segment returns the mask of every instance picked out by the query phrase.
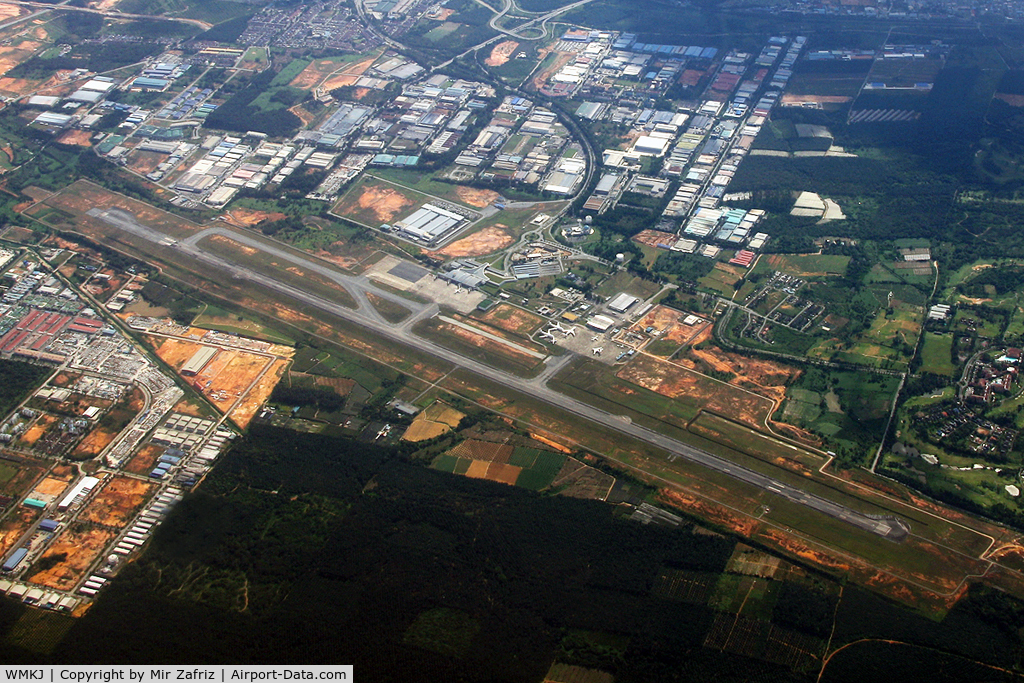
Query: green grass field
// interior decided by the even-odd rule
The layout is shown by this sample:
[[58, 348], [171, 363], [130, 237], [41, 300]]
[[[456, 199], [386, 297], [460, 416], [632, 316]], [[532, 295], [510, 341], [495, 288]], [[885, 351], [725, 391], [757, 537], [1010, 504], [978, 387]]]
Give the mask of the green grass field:
[[946, 334], [940, 335], [926, 331], [921, 351], [922, 359], [922, 370], [936, 374], [947, 376], [952, 376], [956, 369], [951, 359], [953, 339], [952, 335]]
[[703, 412], [690, 425], [691, 432], [713, 440], [724, 446], [770, 463], [777, 463], [779, 459], [797, 462], [806, 467], [812, 467], [824, 464], [823, 458], [806, 450], [770, 436], [766, 434], [708, 412]]
[[601, 296], [612, 297], [623, 291], [644, 299], [651, 297], [659, 291], [660, 286], [653, 282], [636, 277], [624, 271], [618, 271], [599, 286], [594, 292]]
[[537, 451], [534, 463], [528, 468], [523, 469], [516, 480], [515, 485], [522, 488], [539, 491], [550, 485], [565, 462], [567, 456], [549, 451]]
[[255, 46], [247, 49], [242, 58], [242, 61], [249, 62], [254, 62], [262, 64], [266, 63], [268, 59], [267, 48]]
[[269, 85], [270, 88], [282, 87], [286, 86], [311, 63], [311, 60], [305, 59], [293, 59], [280, 70], [271, 81]]
[[699, 279], [698, 282], [701, 287], [712, 290], [724, 297], [732, 297], [735, 291], [734, 284], [739, 279], [726, 272], [716, 269], [709, 274]]
[[19, 469], [11, 465], [4, 463], [0, 463], [0, 487], [6, 486], [18, 473]]
[[991, 339], [997, 339], [1003, 334], [1001, 312], [990, 318], [993, 311], [986, 308], [975, 309], [962, 307], [957, 310], [953, 322], [954, 329], [958, 332], [973, 332], [979, 336]]
[[445, 22], [430, 30], [423, 37], [434, 43], [438, 43], [444, 40], [449, 36], [460, 28], [461, 24], [453, 22]]
[[514, 355], [497, 350], [501, 343], [488, 340], [486, 346], [479, 345], [449, 330], [447, 324], [434, 318], [418, 322], [413, 328], [414, 333], [420, 336], [498, 369], [526, 378], [532, 377], [539, 373], [543, 365], [542, 359], [520, 353]]

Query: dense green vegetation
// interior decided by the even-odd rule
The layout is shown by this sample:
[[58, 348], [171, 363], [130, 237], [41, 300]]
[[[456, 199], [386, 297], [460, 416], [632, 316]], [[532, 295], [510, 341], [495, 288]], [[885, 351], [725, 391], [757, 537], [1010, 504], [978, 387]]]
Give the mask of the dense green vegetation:
[[[119, 68], [142, 60], [157, 53], [163, 46], [158, 43], [142, 42], [140, 43], [93, 43], [76, 45], [67, 55], [46, 58], [39, 56], [32, 57], [11, 69], [6, 74], [11, 77], [41, 80], [48, 78], [57, 70], [82, 68], [97, 72], [103, 72]], [[88, 17], [97, 15], [83, 15]]]
[[[352, 662], [363, 680], [464, 680], [538, 681], [554, 660], [608, 671], [621, 681], [814, 680], [818, 665], [794, 669], [762, 660], [776, 655], [765, 625], [776, 624], [775, 637], [819, 648], [831, 634], [833, 648], [863, 638], [881, 638], [936, 649], [938, 657], [965, 661], [956, 671], [986, 669], [980, 662], [1013, 668], [1020, 665], [1021, 643], [1016, 627], [1024, 606], [1000, 592], [975, 588], [939, 624], [861, 591], [810, 575], [778, 581], [760, 580], [746, 597], [735, 591], [746, 578], [722, 573], [736, 543], [729, 538], [692, 533], [689, 527], [644, 526], [615, 516], [606, 503], [543, 496], [522, 489], [440, 473], [409, 461], [402, 450], [258, 426], [221, 461], [200, 492], [186, 498], [160, 529], [145, 557], [127, 566], [86, 616], [76, 621], [51, 658], [62, 663], [189, 660], [197, 663]], [[0, 654], [6, 663], [49, 661], [10, 634], [27, 608], [0, 600]], [[742, 602], [744, 628], [755, 628], [754, 658], [705, 646], [716, 623], [731, 624]], [[826, 680], [845, 680], [864, 663], [858, 655], [829, 665]], [[710, 587], [702, 599], [680, 594], [666, 580], [682, 579]], [[872, 663], [879, 675], [858, 680], [878, 680], [906, 666], [898, 657]]]
[[272, 402], [297, 406], [307, 406], [312, 405], [328, 411], [338, 410], [344, 405], [345, 399], [334, 391], [323, 389], [291, 387], [280, 384], [274, 388], [270, 398]]
[[230, 43], [235, 43], [245, 30], [252, 15], [244, 15], [233, 19], [227, 20], [214, 26], [196, 37], [197, 40]]
[[49, 368], [17, 361], [0, 359], [0, 375], [5, 379], [0, 385], [0, 415], [6, 415], [25, 398], [27, 394], [40, 384], [50, 373]]
[[[206, 126], [213, 128], [239, 132], [260, 131], [272, 136], [290, 136], [301, 126], [301, 120], [286, 109], [301, 100], [302, 93], [285, 85], [291, 78], [278, 80], [278, 73], [271, 69], [267, 69], [253, 76], [222, 105], [207, 117]], [[281, 69], [281, 73], [287, 76], [290, 72], [290, 64]]]

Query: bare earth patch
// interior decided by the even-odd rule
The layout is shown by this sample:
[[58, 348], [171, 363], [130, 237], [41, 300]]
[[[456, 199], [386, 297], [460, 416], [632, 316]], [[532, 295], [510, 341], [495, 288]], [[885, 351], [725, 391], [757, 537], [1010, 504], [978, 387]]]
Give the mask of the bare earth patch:
[[480, 256], [494, 253], [511, 245], [514, 239], [507, 231], [507, 226], [497, 224], [497, 225], [485, 228], [478, 232], [456, 241], [433, 253], [441, 256], [454, 257], [463, 257]]
[[278, 212], [268, 212], [245, 208], [236, 208], [224, 213], [221, 217], [223, 220], [239, 227], [252, 227], [264, 221], [274, 221], [281, 220], [287, 217], [285, 214]]
[[415, 203], [410, 199], [391, 187], [367, 186], [356, 201], [354, 206], [363, 211], [370, 210], [379, 222], [389, 222], [405, 208]]
[[476, 208], [482, 208], [487, 206], [500, 198], [500, 194], [492, 190], [474, 188], [460, 185], [455, 187], [455, 191], [456, 195], [460, 201]]
[[505, 303], [502, 303], [492, 308], [478, 318], [492, 326], [520, 335], [528, 335], [545, 323], [543, 318], [530, 312]]
[[659, 244], [671, 244], [675, 242], [677, 238], [675, 235], [660, 231], [647, 229], [642, 231], [633, 237], [632, 239], [640, 244], [651, 247], [658, 247]]
[[347, 65], [342, 65], [328, 59], [314, 60], [301, 72], [297, 75], [288, 86], [306, 90], [319, 86], [322, 82], [327, 91], [341, 86], [334, 82], [343, 78], [351, 81], [342, 85], [350, 85], [374, 62], [375, 56], [370, 58]]
[[497, 44], [492, 50], [488, 58], [485, 59], [485, 64], [492, 67], [501, 66], [509, 60], [519, 45], [517, 41], [507, 40]]
[[376, 59], [376, 55], [365, 60], [352, 64], [341, 73], [330, 77], [322, 84], [323, 88], [328, 91], [345, 86], [353, 85], [358, 79], [373, 63]]
[[96, 496], [82, 513], [79, 519], [111, 527], [123, 527], [128, 521], [149, 497], [156, 485], [131, 477], [119, 476], [112, 479]]
[[259, 252], [257, 249], [240, 243], [221, 235], [215, 235], [208, 238], [212, 241], [223, 243], [237, 249], [247, 255], [253, 255]]
[[93, 526], [75, 525], [73, 529], [68, 529], [58, 537], [40, 559], [55, 563], [50, 568], [37, 572], [27, 579], [31, 582], [61, 590], [70, 590], [82, 579], [92, 563], [115, 535], [114, 531]]
[[91, 147], [91, 132], [84, 130], [68, 130], [61, 135], [56, 141], [62, 144], [84, 147]]

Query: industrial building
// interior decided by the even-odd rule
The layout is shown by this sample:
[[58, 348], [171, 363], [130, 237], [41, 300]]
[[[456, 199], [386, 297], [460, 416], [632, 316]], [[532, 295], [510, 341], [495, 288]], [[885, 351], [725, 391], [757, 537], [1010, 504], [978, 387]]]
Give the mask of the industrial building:
[[91, 104], [98, 103], [103, 97], [103, 92], [92, 90], [87, 90], [83, 88], [78, 90], [71, 94], [68, 98], [70, 101]]
[[45, 107], [53, 107], [59, 102], [59, 98], [54, 96], [49, 96], [35, 95], [28, 98], [26, 103], [28, 106]]
[[86, 476], [72, 488], [58, 504], [58, 510], [63, 511], [74, 505], [76, 505], [85, 499], [100, 481], [97, 477]]
[[66, 126], [72, 122], [73, 117], [69, 115], [45, 112], [35, 118], [32, 123], [35, 123], [53, 127], [62, 128]]
[[548, 178], [543, 191], [566, 195], [571, 194], [582, 181], [586, 170], [586, 164], [582, 160], [563, 157]]
[[430, 203], [427, 203], [405, 219], [395, 222], [393, 227], [413, 238], [426, 243], [433, 243], [457, 227], [465, 220], [463, 216]]
[[623, 292], [615, 296], [608, 304], [608, 308], [613, 311], [620, 314], [625, 312], [640, 300], [636, 297]]
[[203, 346], [195, 352], [191, 358], [182, 366], [180, 371], [183, 376], [195, 376], [215, 357], [218, 351], [217, 347]]
[[587, 320], [587, 327], [598, 332], [605, 332], [615, 324], [615, 320], [607, 316], [601, 315], [594, 315]]
[[27, 548], [22, 547], [14, 551], [2, 567], [3, 571], [9, 572], [14, 570], [26, 556], [29, 553]]
[[642, 135], [637, 138], [631, 151], [641, 155], [661, 157], [665, 154], [672, 141], [671, 137], [665, 137], [660, 134], [656, 133], [651, 135]]
[[139, 76], [132, 83], [132, 88], [148, 91], [154, 91], [161, 92], [167, 89], [170, 83], [167, 79]]

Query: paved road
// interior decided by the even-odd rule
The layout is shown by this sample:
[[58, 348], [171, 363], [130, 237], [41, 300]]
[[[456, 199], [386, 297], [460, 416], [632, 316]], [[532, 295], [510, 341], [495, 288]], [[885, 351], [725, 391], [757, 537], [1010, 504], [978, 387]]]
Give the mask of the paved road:
[[[898, 541], [906, 537], [909, 529], [899, 520], [866, 515], [711, 454], [634, 423], [624, 416], [614, 415], [561, 394], [548, 387], [546, 383], [572, 360], [572, 354], [548, 358], [544, 370], [534, 379], [520, 378], [478, 362], [413, 334], [410, 329], [417, 321], [436, 314], [437, 306], [408, 301], [378, 288], [366, 277], [346, 275], [312, 259], [234, 231], [213, 226], [173, 245], [179, 251], [203, 264], [253, 282], [354, 323], [369, 327], [381, 337], [435, 356], [509, 388], [526, 394], [583, 418], [596, 422], [665, 450], [669, 453], [669, 460], [683, 458], [846, 522], [877, 535]], [[293, 263], [304, 269], [329, 277], [350, 292], [360, 305], [354, 310], [204, 251], [199, 243], [207, 236], [223, 236]], [[136, 236], [156, 243], [173, 241], [168, 236], [137, 222], [131, 214], [119, 209], [91, 209], [89, 214]], [[367, 293], [398, 302], [413, 311], [412, 316], [399, 325], [387, 324], [368, 302]]]
[[123, 13], [118, 11], [103, 10], [69, 5], [66, 0], [56, 5], [47, 3], [28, 0], [6, 0], [8, 4], [14, 4], [46, 11], [56, 9], [67, 11], [96, 14], [117, 19], [141, 19], [192, 24], [204, 30], [210, 29], [214, 24], [195, 19], [176, 17], [161, 15]]

